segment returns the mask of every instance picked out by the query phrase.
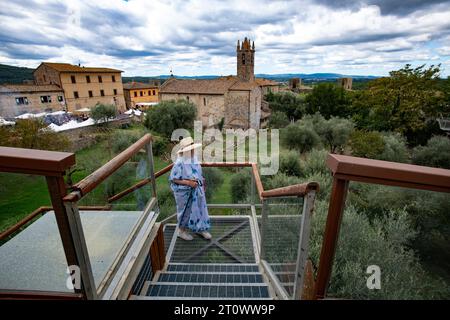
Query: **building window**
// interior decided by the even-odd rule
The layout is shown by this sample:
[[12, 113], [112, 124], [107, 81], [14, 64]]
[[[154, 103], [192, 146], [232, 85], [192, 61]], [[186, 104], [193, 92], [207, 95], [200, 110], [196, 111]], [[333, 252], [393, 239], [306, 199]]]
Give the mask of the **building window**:
[[40, 96], [41, 103], [51, 103], [51, 96]]
[[91, 83], [91, 81], [90, 76], [86, 76], [86, 81], [87, 83]]
[[242, 54], [242, 64], [245, 65], [245, 54]]
[[48, 81], [46, 79], [46, 77], [47, 76], [43, 75], [44, 82]]
[[104, 90], [100, 90], [100, 94], [101, 96], [105, 96]]
[[16, 99], [15, 97], [16, 104], [19, 105], [26, 105], [28, 104], [28, 100], [27, 97], [17, 97]]
[[151, 91], [149, 89], [148, 93], [149, 97], [151, 95]]
[[206, 106], [206, 98], [204, 96], [203, 101], [204, 106]]
[[71, 77], [71, 81], [72, 83], [76, 83], [76, 79], [75, 76], [72, 75]]
[[73, 95], [74, 93], [74, 98], [76, 99], [80, 98], [79, 97], [78, 91], [74, 91]]
[[117, 95], [117, 89], [113, 89], [113, 94], [116, 95]]
[[112, 82], [116, 82], [115, 75], [112, 75]]
[[93, 93], [90, 89], [88, 92], [90, 98], [94, 97], [93, 96]]
[[154, 96], [155, 94], [156, 96], [156, 90], [152, 90]]
[[58, 102], [63, 102], [63, 96], [58, 95], [58, 99], [57, 97]]
[[102, 76], [98, 76], [98, 82], [101, 83], [102, 83]]
[[137, 97], [137, 93], [138, 92], [134, 91], [134, 97]]
[[142, 98], [143, 95], [143, 91], [140, 91], [140, 95]]

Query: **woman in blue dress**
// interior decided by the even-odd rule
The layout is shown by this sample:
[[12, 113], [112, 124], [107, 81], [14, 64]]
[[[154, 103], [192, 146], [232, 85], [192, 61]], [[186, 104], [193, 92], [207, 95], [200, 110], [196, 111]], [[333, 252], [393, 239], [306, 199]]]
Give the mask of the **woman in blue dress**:
[[188, 241], [193, 239], [192, 235], [188, 233], [188, 230], [201, 235], [206, 239], [211, 239], [212, 235], [208, 232], [210, 228], [210, 219], [208, 213], [205, 194], [204, 179], [202, 175], [202, 169], [197, 159], [194, 154], [194, 150], [202, 145], [195, 143], [191, 137], [187, 137], [180, 141], [180, 149], [178, 152], [178, 157], [171, 171], [169, 179], [171, 188], [174, 193], [177, 208], [178, 232], [178, 237]]

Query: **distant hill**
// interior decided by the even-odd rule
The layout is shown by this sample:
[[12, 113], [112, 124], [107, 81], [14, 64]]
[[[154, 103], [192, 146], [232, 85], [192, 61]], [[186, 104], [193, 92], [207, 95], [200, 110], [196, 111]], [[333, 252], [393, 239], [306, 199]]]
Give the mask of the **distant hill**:
[[[356, 81], [366, 81], [377, 78], [376, 76], [345, 75], [334, 73], [315, 73], [311, 74], [295, 73], [289, 73], [285, 74], [256, 74], [256, 77], [269, 79], [281, 82], [286, 82], [292, 78], [301, 78], [304, 83], [310, 83], [328, 81], [334, 81], [339, 78], [344, 77], [352, 77]], [[12, 66], [8, 65], [0, 64], [0, 83], [21, 83], [25, 80], [32, 80], [33, 77], [32, 73], [35, 69], [29, 68]], [[158, 76], [145, 76], [123, 77], [123, 83], [134, 81], [139, 82], [148, 82], [149, 80], [160, 79], [166, 79], [170, 78], [170, 75], [160, 75]], [[175, 75], [176, 78], [183, 79], [211, 79], [218, 78], [218, 75], [183, 76], [179, 75]]]
[[34, 69], [23, 67], [19, 67], [1, 64], [0, 65], [0, 84], [7, 83], [18, 84], [23, 83], [24, 80], [33, 80], [33, 74]]
[[[293, 73], [287, 74], [256, 74], [256, 77], [269, 79], [280, 82], [286, 82], [293, 78], [301, 78], [304, 83], [320, 82], [327, 81], [334, 81], [339, 78], [346, 77], [350, 77], [356, 80], [362, 81], [366, 81], [374, 79], [379, 77], [373, 76], [347, 75], [332, 73], [315, 73], [311, 74]], [[129, 82], [133, 81], [140, 82], [146, 82], [153, 79], [166, 79], [170, 78], [170, 75], [159, 75], [161, 76], [147, 77], [140, 76], [132, 77], [123, 77], [123, 82]], [[176, 78], [181, 79], [214, 79], [220, 76], [214, 75], [186, 76], [175, 75]]]

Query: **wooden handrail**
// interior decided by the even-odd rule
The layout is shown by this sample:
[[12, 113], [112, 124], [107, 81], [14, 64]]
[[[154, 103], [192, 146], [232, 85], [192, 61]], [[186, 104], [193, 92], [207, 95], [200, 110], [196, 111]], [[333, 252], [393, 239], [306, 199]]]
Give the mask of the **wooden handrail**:
[[[108, 202], [110, 203], [120, 199], [132, 192], [146, 185], [151, 182], [151, 178], [145, 178], [134, 185], [109, 198], [108, 197]], [[173, 163], [172, 163], [155, 173], [155, 179], [163, 175], [172, 169], [173, 165]]]
[[44, 207], [40, 207], [12, 226], [4, 231], [0, 234], [0, 241], [4, 239], [14, 233], [38, 215], [48, 211], [52, 209], [51, 207], [46, 207], [42, 206]]
[[267, 198], [287, 196], [305, 196], [309, 191], [314, 190], [318, 192], [319, 190], [319, 184], [316, 182], [307, 182], [309, 183], [298, 184], [269, 190], [265, 191], [262, 192], [262, 196], [263, 198]]
[[63, 176], [66, 170], [75, 164], [75, 154], [71, 153], [20, 148], [0, 147], [0, 172], [8, 172], [29, 174], [47, 176]]
[[257, 191], [260, 201], [264, 200], [263, 199], [262, 194], [264, 191], [264, 190], [261, 179], [259, 173], [258, 168], [256, 163], [252, 163], [251, 165], [252, 169], [252, 173], [254, 177], [256, 187]]
[[[34, 218], [40, 214], [53, 210], [54, 209], [50, 206], [41, 206], [28, 215], [18, 222], [4, 231], [0, 234], [0, 241], [1, 241], [17, 231], [25, 225]], [[106, 206], [80, 206], [79, 209], [82, 210], [87, 210], [104, 211], [109, 210], [113, 207], [110, 205]]]
[[73, 293], [62, 292], [48, 291], [24, 290], [5, 290], [1, 289], [0, 292], [0, 300], [83, 300], [84, 298], [83, 294]]
[[72, 187], [73, 191], [64, 198], [64, 202], [72, 202], [77, 201], [93, 189], [110, 176], [133, 156], [137, 153], [150, 142], [152, 138], [150, 134], [146, 134], [140, 139], [100, 168], [77, 183]]

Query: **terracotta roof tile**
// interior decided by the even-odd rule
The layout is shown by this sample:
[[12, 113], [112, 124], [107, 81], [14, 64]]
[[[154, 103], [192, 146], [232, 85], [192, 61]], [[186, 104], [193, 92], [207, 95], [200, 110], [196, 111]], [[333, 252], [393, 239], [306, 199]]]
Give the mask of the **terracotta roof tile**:
[[258, 84], [260, 86], [277, 86], [279, 85], [278, 82], [273, 81], [268, 79], [262, 78], [256, 78], [255, 80]]
[[115, 69], [110, 68], [90, 67], [81, 67], [76, 65], [72, 65], [67, 63], [58, 63], [45, 62], [41, 63], [60, 72], [71, 72], [75, 73], [92, 72], [102, 72], [109, 73], [113, 72], [114, 73], [123, 72], [123, 71]]
[[162, 93], [175, 93], [198, 94], [224, 94], [228, 91], [230, 87], [238, 81], [235, 77], [221, 77], [223, 78], [211, 79], [188, 80], [182, 79], [169, 79], [161, 86], [160, 91]]
[[123, 84], [123, 88], [124, 90], [137, 89], [153, 89], [158, 88], [158, 86], [154, 84], [149, 83], [133, 82], [128, 82], [130, 83], [125, 83]]
[[18, 84], [6, 84], [4, 85], [0, 85], [0, 92], [2, 93], [15, 92], [54, 92], [56, 91], [61, 92], [63, 91], [59, 86], [55, 85], [40, 85]]

